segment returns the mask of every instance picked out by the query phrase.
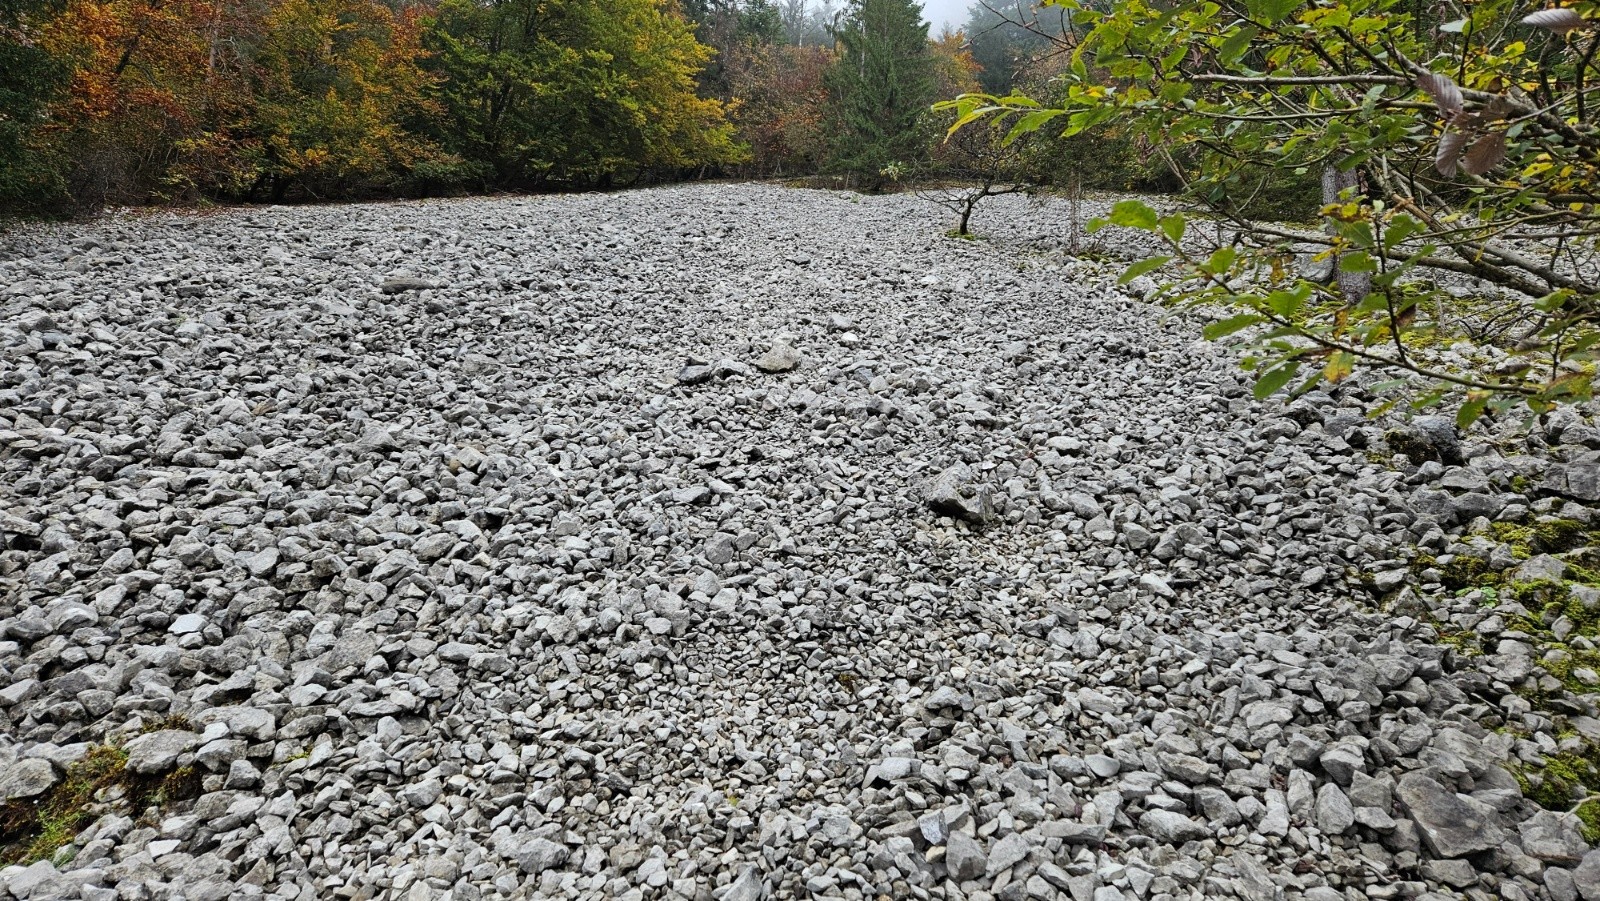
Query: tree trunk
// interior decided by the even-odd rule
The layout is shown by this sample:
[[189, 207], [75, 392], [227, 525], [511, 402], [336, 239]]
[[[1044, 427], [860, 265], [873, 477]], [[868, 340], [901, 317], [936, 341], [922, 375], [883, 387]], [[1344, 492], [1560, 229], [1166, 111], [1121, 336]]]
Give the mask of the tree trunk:
[[[1372, 290], [1371, 274], [1363, 272], [1346, 272], [1339, 265], [1339, 260], [1335, 257], [1332, 261], [1332, 276], [1347, 304], [1356, 304]], [[1359, 195], [1360, 181], [1359, 170], [1341, 171], [1331, 165], [1324, 168], [1322, 174], [1322, 200], [1324, 205], [1339, 203], [1341, 191], [1354, 188]], [[1331, 223], [1328, 230], [1332, 232]]]

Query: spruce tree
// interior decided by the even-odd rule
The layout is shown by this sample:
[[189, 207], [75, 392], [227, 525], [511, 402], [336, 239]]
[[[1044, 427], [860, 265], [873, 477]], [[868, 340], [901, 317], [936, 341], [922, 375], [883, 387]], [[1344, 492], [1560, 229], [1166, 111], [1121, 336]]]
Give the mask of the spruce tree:
[[928, 29], [916, 0], [853, 0], [835, 34], [840, 56], [828, 74], [827, 83], [834, 111], [836, 132], [831, 162], [834, 169], [854, 176], [858, 183], [873, 189], [881, 187], [892, 167], [913, 167], [920, 161], [928, 145], [928, 110], [934, 99], [934, 79], [927, 37]]

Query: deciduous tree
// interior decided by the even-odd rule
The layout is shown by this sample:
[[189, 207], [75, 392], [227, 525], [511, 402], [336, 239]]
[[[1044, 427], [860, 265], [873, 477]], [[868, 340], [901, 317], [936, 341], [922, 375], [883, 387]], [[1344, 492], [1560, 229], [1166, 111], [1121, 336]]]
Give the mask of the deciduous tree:
[[445, 0], [428, 34], [449, 119], [443, 130], [463, 157], [492, 166], [500, 183], [530, 185], [554, 182], [601, 183], [650, 170], [673, 171], [736, 161], [742, 157], [720, 102], [696, 96], [695, 77], [712, 53], [695, 39], [688, 24], [662, 0], [512, 0], [486, 5], [470, 0]]
[[36, 43], [37, 21], [51, 11], [51, 5], [37, 0], [0, 0], [0, 87], [0, 213], [8, 209], [37, 209], [61, 196], [57, 166], [59, 162], [42, 139], [41, 132], [49, 105], [65, 81], [65, 69]]
[[[1208, 248], [1180, 212], [1161, 215], [1134, 200], [1118, 205], [1111, 222], [1162, 234], [1172, 253], [1131, 268], [1129, 277], [1172, 263], [1183, 273], [1174, 296], [1190, 303], [1234, 308], [1209, 331], [1214, 337], [1249, 330], [1258, 395], [1345, 379], [1358, 364], [1398, 371], [1423, 406], [1453, 398], [1463, 421], [1523, 403], [1535, 412], [1592, 395], [1600, 326], [1600, 2], [1573, 0], [1551, 7], [1513, 0], [1420, 5], [1402, 0], [1350, 0], [1332, 5], [1280, 0], [1160, 3], [1132, 0], [1103, 15], [1063, 1], [1094, 27], [1075, 52], [1069, 86], [1057, 104], [1044, 107], [1025, 97], [968, 96], [957, 105], [966, 123], [998, 114], [1013, 119], [1015, 135], [1043, 128], [1068, 136], [1111, 120], [1124, 122], [1168, 150], [1192, 197], [1227, 227], [1211, 228]], [[1289, 228], [1250, 217], [1244, 202], [1266, 180], [1294, 172], [1314, 174], [1333, 171], [1323, 230]], [[1295, 251], [1311, 251], [1337, 263], [1336, 274], [1293, 265]], [[1475, 302], [1463, 305], [1446, 282], [1473, 279]], [[1471, 353], [1438, 353], [1438, 338], [1474, 341]]]
[[419, 18], [415, 11], [396, 14], [376, 0], [279, 0], [269, 17], [252, 69], [255, 102], [252, 151], [257, 183], [279, 198], [294, 188], [317, 196], [343, 196], [396, 188], [422, 162], [449, 163], [439, 149], [406, 126], [432, 113], [427, 99], [438, 78], [423, 69]]

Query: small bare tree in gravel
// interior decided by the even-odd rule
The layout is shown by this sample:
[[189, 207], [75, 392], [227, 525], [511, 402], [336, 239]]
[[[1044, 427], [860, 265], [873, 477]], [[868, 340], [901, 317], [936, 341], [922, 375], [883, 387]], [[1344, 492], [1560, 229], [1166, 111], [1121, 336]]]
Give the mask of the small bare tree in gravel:
[[941, 179], [918, 192], [918, 196], [949, 210], [958, 217], [951, 234], [958, 237], [970, 237], [970, 220], [977, 205], [986, 198], [1001, 195], [1033, 192], [1037, 186], [1028, 176], [1022, 163], [1021, 142], [1005, 143], [1002, 134], [991, 128], [969, 128], [954, 132], [940, 148], [936, 160]]

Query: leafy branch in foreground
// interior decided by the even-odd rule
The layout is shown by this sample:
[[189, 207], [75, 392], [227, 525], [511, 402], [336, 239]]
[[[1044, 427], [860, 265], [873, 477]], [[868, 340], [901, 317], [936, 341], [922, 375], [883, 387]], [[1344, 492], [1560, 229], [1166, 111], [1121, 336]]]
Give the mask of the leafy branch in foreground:
[[[1089, 28], [1080, 40], [1068, 35], [1072, 64], [1057, 102], [1047, 107], [1025, 96], [966, 95], [942, 106], [957, 113], [956, 130], [985, 119], [1006, 121], [1008, 141], [1048, 127], [1065, 138], [1115, 119], [1156, 142], [1215, 228], [1188, 230], [1184, 213], [1163, 215], [1133, 200], [1117, 205], [1108, 222], [1161, 234], [1171, 253], [1133, 266], [1126, 277], [1176, 269], [1166, 296], [1178, 303], [1232, 308], [1208, 333], [1214, 337], [1254, 328], [1248, 365], [1258, 373], [1257, 394], [1340, 381], [1361, 365], [1397, 369], [1417, 406], [1458, 403], [1461, 422], [1523, 404], [1535, 413], [1592, 396], [1600, 317], [1600, 2], [1583, 0], [1548, 9], [1511, 0], [1420, 6], [1395, 0], [1305, 3], [1294, 0], [1205, 0], [1163, 6], [1138, 0], [1101, 13], [1071, 0], [1053, 0]], [[1268, 177], [1321, 172], [1324, 188], [1320, 227], [1260, 222], [1243, 213], [1252, 192]]]

